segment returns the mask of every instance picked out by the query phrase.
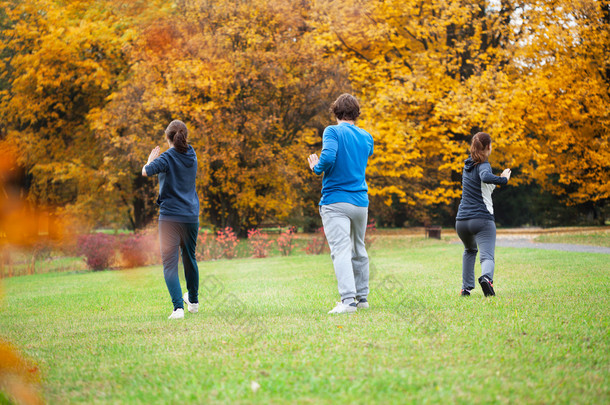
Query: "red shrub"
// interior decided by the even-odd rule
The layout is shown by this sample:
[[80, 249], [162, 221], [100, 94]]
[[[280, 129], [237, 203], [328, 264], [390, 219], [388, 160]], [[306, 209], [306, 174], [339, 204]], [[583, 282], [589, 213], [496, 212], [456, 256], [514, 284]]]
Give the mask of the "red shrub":
[[294, 227], [289, 227], [286, 231], [282, 231], [280, 235], [277, 240], [278, 248], [281, 254], [285, 256], [290, 255], [293, 249], [294, 245]]
[[160, 244], [158, 232], [157, 226], [145, 229], [142, 233], [142, 244], [143, 248], [147, 250], [148, 254], [148, 264], [158, 264], [162, 263], [161, 255], [160, 250]]
[[229, 259], [235, 258], [237, 251], [238, 239], [236, 235], [231, 227], [227, 227], [223, 229], [218, 231], [216, 238], [216, 243], [221, 253], [221, 257], [223, 256]]
[[79, 253], [84, 256], [88, 267], [95, 271], [105, 269], [109, 267], [115, 253], [115, 243], [113, 236], [101, 233], [96, 233], [79, 236], [78, 243]]
[[253, 256], [257, 258], [262, 258], [267, 257], [269, 253], [268, 250], [273, 242], [268, 240], [268, 234], [260, 232], [260, 230], [256, 229], [252, 229], [248, 231], [248, 243], [252, 251]]
[[204, 261], [220, 259], [222, 257], [223, 251], [220, 249], [215, 240], [212, 232], [206, 230], [202, 233], [199, 233], [197, 238], [196, 259], [199, 261]]
[[152, 252], [151, 239], [150, 235], [144, 234], [133, 234], [121, 238], [119, 242], [118, 249], [121, 255], [121, 263], [124, 267], [129, 268], [144, 266], [148, 263]]
[[314, 235], [309, 241], [303, 250], [308, 254], [313, 255], [318, 255], [323, 253], [326, 249], [327, 245], [323, 227], [319, 227]]
[[375, 219], [373, 219], [368, 223], [365, 235], [365, 245], [367, 249], [371, 247], [375, 241], [376, 239], [377, 228], [376, 227], [376, 223]]

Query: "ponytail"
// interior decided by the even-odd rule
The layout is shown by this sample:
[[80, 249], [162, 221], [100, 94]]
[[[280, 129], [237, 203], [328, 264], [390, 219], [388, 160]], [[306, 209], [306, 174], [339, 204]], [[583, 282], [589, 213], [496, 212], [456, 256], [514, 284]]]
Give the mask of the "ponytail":
[[181, 120], [175, 120], [170, 123], [165, 131], [166, 136], [168, 140], [172, 143], [177, 151], [181, 153], [186, 153], [188, 150], [188, 145], [187, 141], [188, 131], [186, 126]]
[[483, 132], [479, 132], [473, 136], [470, 149], [471, 155], [472, 160], [476, 163], [481, 163], [486, 161], [487, 157], [486, 150], [488, 150], [491, 143], [491, 138], [489, 134]]

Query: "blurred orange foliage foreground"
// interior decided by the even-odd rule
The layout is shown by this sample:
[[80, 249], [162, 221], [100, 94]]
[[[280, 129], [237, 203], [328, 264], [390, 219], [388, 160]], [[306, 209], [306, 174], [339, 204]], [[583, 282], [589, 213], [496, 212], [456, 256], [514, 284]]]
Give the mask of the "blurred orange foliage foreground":
[[[10, 244], [32, 246], [37, 240], [40, 234], [38, 217], [22, 197], [18, 183], [18, 179], [20, 175], [16, 160], [16, 153], [4, 144], [0, 143], [0, 251], [2, 255], [1, 267], [5, 262], [5, 248]], [[39, 372], [38, 367], [23, 359], [16, 349], [6, 341], [0, 340], [0, 400], [8, 400], [20, 404], [40, 404], [44, 403], [40, 394], [39, 385]]]
[[36, 365], [31, 364], [22, 358], [15, 348], [7, 342], [0, 340], [0, 399], [7, 399], [18, 404], [43, 404], [39, 386], [39, 371]]
[[23, 187], [25, 172], [18, 166], [16, 158], [17, 154], [7, 143], [0, 143], [0, 242], [3, 246], [7, 244], [30, 246], [34, 244], [42, 234], [49, 235], [49, 218], [48, 211], [42, 209], [24, 198], [26, 192]]
[[[63, 243], [69, 239], [62, 222], [55, 214], [53, 210], [38, 204], [28, 198], [26, 172], [24, 168], [19, 165], [17, 152], [15, 147], [5, 142], [0, 142], [0, 278], [6, 275], [11, 276], [13, 267], [12, 252], [24, 251], [33, 253], [49, 241]], [[31, 263], [30, 268], [35, 264]], [[30, 255], [35, 258], [35, 254]]]

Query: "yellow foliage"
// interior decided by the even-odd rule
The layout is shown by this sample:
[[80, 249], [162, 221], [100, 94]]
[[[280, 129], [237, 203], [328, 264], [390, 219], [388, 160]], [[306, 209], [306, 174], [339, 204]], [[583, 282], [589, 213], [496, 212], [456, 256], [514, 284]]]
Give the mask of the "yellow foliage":
[[609, 198], [610, 10], [606, 1], [578, 0], [507, 2], [471, 1], [359, 0], [352, 2], [292, 2], [288, 0], [198, 0], [186, 2], [105, 0], [101, 1], [14, 0], [0, 2], [2, 9], [0, 52], [0, 115], [2, 140], [19, 151], [18, 162], [32, 178], [28, 198], [34, 202], [55, 206], [64, 214], [84, 214], [90, 225], [128, 220], [137, 228], [153, 216], [155, 183], [138, 176], [150, 148], [163, 142], [163, 128], [175, 117], [187, 122], [200, 159], [199, 191], [204, 212], [212, 223], [246, 229], [264, 221], [314, 212], [320, 184], [309, 175], [303, 157], [320, 146], [320, 132], [329, 122], [327, 106], [340, 92], [353, 91], [363, 103], [360, 125], [374, 135], [375, 151], [367, 172], [373, 206], [389, 214], [403, 213], [423, 223], [440, 210], [453, 214], [461, 191], [460, 178], [471, 134], [485, 130], [494, 138], [493, 168], [513, 168], [512, 184], [535, 182], [570, 203], [603, 202]]
[[[28, 197], [35, 203], [59, 207], [67, 213], [77, 213], [88, 217], [93, 221], [113, 220], [117, 218], [111, 196], [99, 194], [101, 182], [97, 174], [102, 163], [103, 151], [91, 129], [88, 114], [95, 113], [105, 105], [107, 98], [118, 84], [127, 66], [124, 50], [134, 38], [136, 21], [146, 20], [148, 14], [140, 2], [131, 4], [116, 0], [65, 2], [46, 0], [29, 0], [24, 2], [2, 1], [2, 8], [6, 15], [7, 23], [1, 33], [3, 40], [0, 45], [3, 62], [9, 68], [2, 77], [7, 89], [0, 93], [0, 116], [6, 128], [5, 140], [19, 149], [19, 163], [33, 178]], [[150, 2], [149, 7], [157, 12], [164, 12], [159, 2]]]
[[530, 1], [523, 3], [475, 1], [368, 0], [349, 3], [318, 4], [317, 41], [329, 54], [340, 55], [348, 67], [350, 81], [363, 105], [362, 125], [373, 133], [377, 147], [368, 171], [371, 195], [390, 205], [396, 196], [413, 218], [423, 220], [440, 205], [454, 209], [461, 193], [460, 177], [463, 163], [467, 156], [470, 136], [479, 131], [489, 132], [495, 142], [491, 165], [498, 169], [513, 167], [512, 185], [533, 181], [574, 203], [607, 199], [610, 152], [608, 148], [609, 100], [610, 11], [607, 4], [591, 0], [554, 2]]
[[[163, 129], [173, 119], [183, 119], [189, 128], [189, 139], [198, 154], [199, 170], [197, 186], [204, 219], [220, 227], [230, 226], [243, 232], [267, 220], [284, 220], [290, 215], [298, 215], [304, 204], [303, 189], [308, 187], [307, 145], [320, 142], [319, 131], [331, 98], [337, 94], [336, 66], [315, 45], [304, 17], [307, 9], [286, 0], [237, 2], [222, 0], [211, 5], [208, 1], [182, 2], [172, 15], [161, 16], [143, 32], [132, 50], [129, 76], [104, 109], [97, 111], [93, 123], [96, 132], [105, 136], [108, 157], [101, 169], [108, 177], [120, 167], [127, 174], [115, 180], [114, 192], [126, 199], [145, 190], [134, 183], [132, 176], [140, 170], [151, 148], [163, 142]], [[149, 190], [148, 201], [154, 201], [154, 193]]]

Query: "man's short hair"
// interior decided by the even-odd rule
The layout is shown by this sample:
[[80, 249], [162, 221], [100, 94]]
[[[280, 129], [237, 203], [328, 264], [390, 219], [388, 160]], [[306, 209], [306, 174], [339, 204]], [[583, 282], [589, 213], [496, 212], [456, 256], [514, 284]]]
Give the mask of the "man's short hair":
[[346, 93], [339, 96], [332, 104], [330, 108], [330, 112], [333, 113], [338, 120], [355, 121], [360, 114], [360, 107], [357, 99], [350, 94]]

